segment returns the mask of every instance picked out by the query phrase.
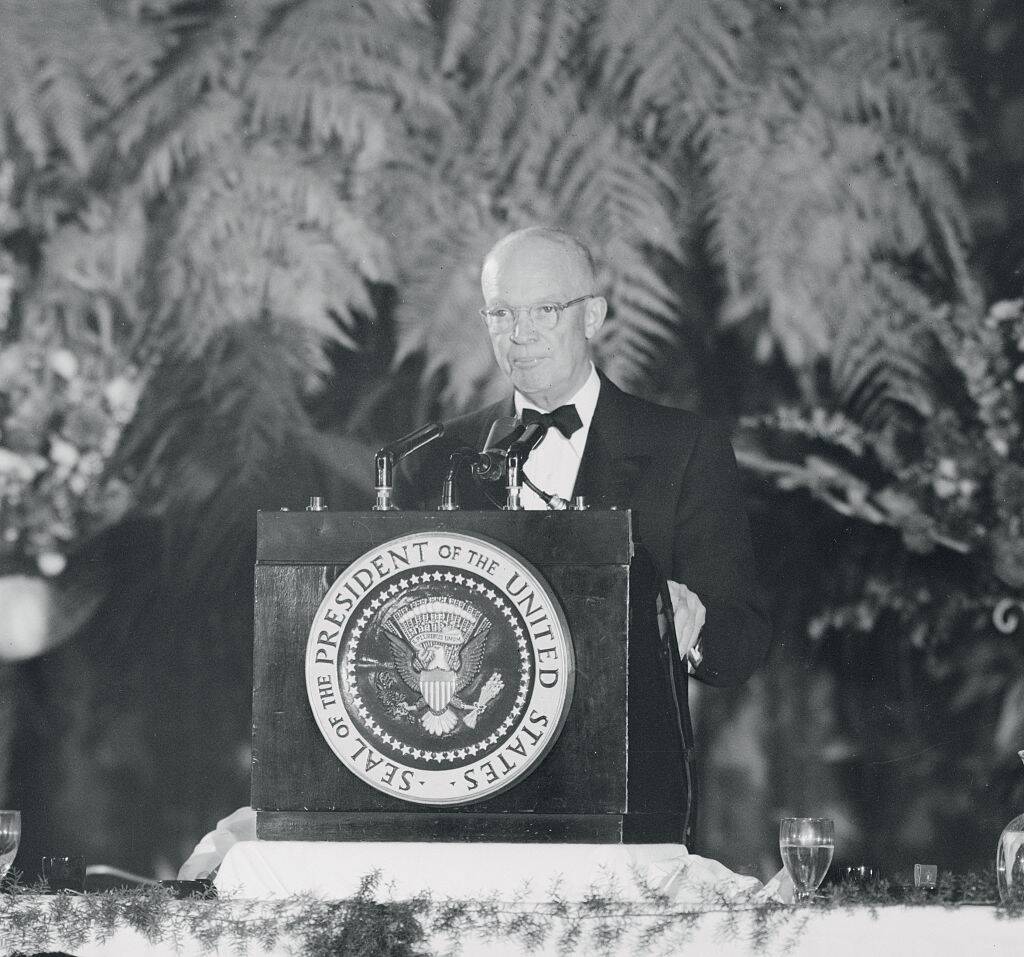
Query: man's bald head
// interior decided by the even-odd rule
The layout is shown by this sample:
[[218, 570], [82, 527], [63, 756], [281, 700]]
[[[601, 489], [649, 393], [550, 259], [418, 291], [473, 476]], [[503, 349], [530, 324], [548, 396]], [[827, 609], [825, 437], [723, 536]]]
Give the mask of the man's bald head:
[[[485, 258], [482, 269], [482, 283], [486, 284], [500, 264], [512, 258], [526, 263], [532, 260], [552, 266], [556, 264], [566, 281], [572, 283], [572, 292], [565, 292], [567, 298], [593, 291], [596, 286], [596, 267], [590, 250], [574, 236], [566, 232], [552, 227], [532, 226], [512, 232], [501, 239], [493, 246]], [[483, 291], [486, 299], [487, 293], [486, 286]]]

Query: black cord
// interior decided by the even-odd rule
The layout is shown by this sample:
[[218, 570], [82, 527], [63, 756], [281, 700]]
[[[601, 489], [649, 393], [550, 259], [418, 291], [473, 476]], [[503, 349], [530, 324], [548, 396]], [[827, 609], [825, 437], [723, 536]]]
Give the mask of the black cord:
[[523, 471], [523, 481], [526, 486], [542, 499], [549, 509], [555, 510], [552, 504], [556, 496], [546, 492], [534, 484]]
[[[553, 509], [552, 501], [557, 497], [544, 491], [537, 486], [523, 472], [523, 484], [535, 493], [547, 505], [549, 509]], [[504, 509], [506, 503], [500, 503], [490, 492], [487, 485], [492, 483], [486, 483], [477, 476], [473, 476], [478, 486], [486, 497], [499, 509]]]
[[655, 626], [659, 634], [662, 655], [667, 665], [677, 727], [682, 751], [687, 794], [684, 821], [684, 837], [687, 848], [693, 853], [694, 833], [697, 806], [697, 799], [693, 766], [695, 742], [691, 718], [689, 713], [687, 685], [688, 675], [679, 657], [674, 624], [673, 607], [667, 581], [659, 569], [654, 557], [644, 545], [638, 543], [637, 556], [643, 558], [654, 583], [656, 594], [660, 597], [669, 626], [663, 635], [658, 625], [655, 612]]

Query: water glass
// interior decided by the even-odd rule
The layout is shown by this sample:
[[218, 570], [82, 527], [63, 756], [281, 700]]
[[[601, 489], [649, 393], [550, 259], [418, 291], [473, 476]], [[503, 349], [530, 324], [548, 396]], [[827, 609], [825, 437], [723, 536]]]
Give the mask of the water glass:
[[50, 893], [69, 892], [84, 893], [86, 873], [85, 860], [82, 855], [71, 855], [69, 856], [43, 856], [42, 861], [42, 877], [48, 886]]
[[826, 875], [834, 853], [835, 844], [833, 819], [825, 818], [784, 818], [780, 823], [779, 838], [780, 852], [784, 866], [793, 883], [797, 902], [810, 900]]
[[21, 812], [16, 810], [0, 810], [0, 881], [4, 878], [14, 860], [19, 846], [21, 833]]

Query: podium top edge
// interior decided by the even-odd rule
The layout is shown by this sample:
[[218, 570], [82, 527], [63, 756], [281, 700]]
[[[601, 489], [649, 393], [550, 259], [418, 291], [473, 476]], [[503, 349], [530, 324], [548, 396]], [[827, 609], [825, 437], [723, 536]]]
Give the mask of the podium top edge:
[[393, 539], [418, 532], [451, 532], [466, 535], [479, 535], [507, 546], [534, 564], [603, 564], [628, 565], [632, 560], [636, 543], [635, 516], [632, 510], [590, 510], [582, 511], [393, 511], [262, 511], [257, 513], [257, 564], [347, 564]]

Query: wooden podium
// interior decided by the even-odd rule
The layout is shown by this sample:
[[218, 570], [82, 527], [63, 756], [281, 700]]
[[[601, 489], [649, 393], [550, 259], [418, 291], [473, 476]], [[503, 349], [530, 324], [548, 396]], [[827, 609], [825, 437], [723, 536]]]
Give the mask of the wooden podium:
[[[685, 765], [665, 646], [659, 636], [654, 615], [654, 585], [639, 558], [631, 511], [582, 511], [328, 512], [259, 512], [257, 519], [253, 701], [252, 799], [260, 839], [350, 841], [533, 841], [607, 843], [683, 843], [687, 798]], [[415, 804], [370, 786], [342, 764], [325, 741], [308, 701], [304, 664], [311, 623], [331, 583], [361, 555], [402, 535], [441, 531], [481, 537], [520, 555], [547, 582], [562, 608], [576, 657], [571, 706], [555, 743], [530, 774], [503, 792], [474, 803], [440, 807]]]

